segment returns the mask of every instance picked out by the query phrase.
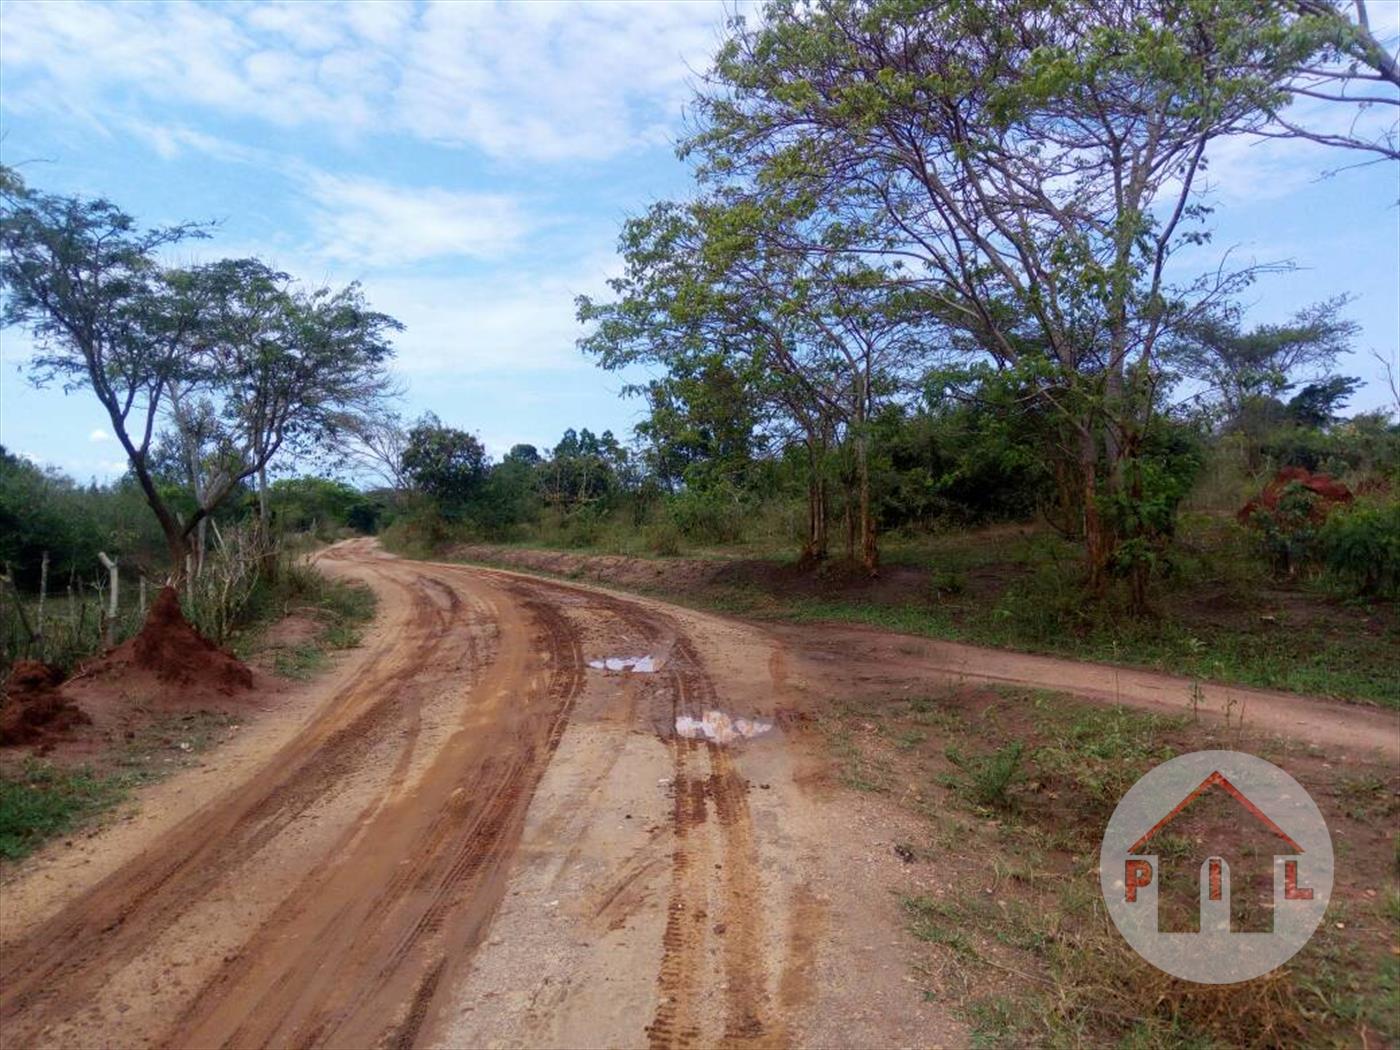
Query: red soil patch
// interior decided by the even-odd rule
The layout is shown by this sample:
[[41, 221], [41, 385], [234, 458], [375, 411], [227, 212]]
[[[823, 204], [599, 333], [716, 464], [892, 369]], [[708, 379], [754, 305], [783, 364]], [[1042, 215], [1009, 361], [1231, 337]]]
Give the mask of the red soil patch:
[[1238, 521], [1247, 524], [1257, 510], [1275, 511], [1285, 489], [1291, 484], [1295, 483], [1317, 496], [1310, 516], [1316, 522], [1323, 521], [1335, 506], [1352, 502], [1353, 494], [1346, 485], [1329, 475], [1320, 473], [1315, 474], [1302, 467], [1287, 467], [1279, 470], [1257, 497], [1244, 505], [1237, 514]]
[[80, 725], [90, 724], [92, 720], [89, 715], [70, 701], [60, 690], [63, 675], [58, 669], [37, 661], [21, 660], [14, 664], [5, 686], [5, 695], [0, 701], [0, 746], [43, 743]]
[[253, 672], [235, 657], [198, 633], [183, 616], [176, 591], [168, 585], [158, 593], [141, 631], [131, 639], [84, 667], [82, 677], [98, 680], [111, 677], [147, 679], [149, 699], [156, 702], [167, 701], [185, 707], [213, 697], [228, 697], [253, 689]]

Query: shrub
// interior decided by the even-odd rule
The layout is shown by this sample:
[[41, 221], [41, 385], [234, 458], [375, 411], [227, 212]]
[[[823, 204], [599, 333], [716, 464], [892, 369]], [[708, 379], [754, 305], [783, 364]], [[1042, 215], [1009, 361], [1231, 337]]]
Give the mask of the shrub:
[[1332, 515], [1318, 532], [1316, 539], [1320, 558], [1327, 571], [1353, 588], [1360, 595], [1393, 597], [1400, 596], [1400, 500], [1380, 505], [1358, 505], [1347, 511]]
[[1276, 574], [1292, 575], [1314, 556], [1319, 517], [1318, 498], [1314, 493], [1296, 482], [1290, 482], [1281, 492], [1274, 507], [1258, 506], [1250, 517], [1249, 524], [1255, 531], [1260, 552], [1272, 563]]
[[687, 489], [673, 495], [668, 502], [668, 510], [675, 525], [685, 537], [698, 542], [720, 544], [738, 541], [743, 535], [746, 511], [738, 489], [726, 484], [703, 490]]
[[1019, 741], [1015, 741], [990, 754], [968, 758], [952, 747], [945, 752], [947, 758], [962, 770], [964, 776], [953, 779], [953, 784], [970, 800], [982, 806], [1004, 809], [1011, 807], [1011, 789], [1022, 777], [1021, 763], [1023, 755], [1023, 744]]
[[664, 520], [644, 526], [644, 536], [647, 548], [651, 553], [662, 556], [675, 556], [680, 553], [683, 536], [678, 526], [672, 520]]

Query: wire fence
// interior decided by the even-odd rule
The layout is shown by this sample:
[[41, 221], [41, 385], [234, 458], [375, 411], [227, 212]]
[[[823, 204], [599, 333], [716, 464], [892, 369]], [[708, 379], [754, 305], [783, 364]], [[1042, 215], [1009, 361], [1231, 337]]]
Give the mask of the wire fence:
[[[99, 555], [108, 572], [88, 579], [70, 579], [58, 587], [49, 578], [45, 554], [38, 593], [23, 593], [15, 583], [15, 574], [7, 564], [0, 579], [0, 674], [6, 675], [15, 660], [37, 660], [60, 667], [66, 674], [80, 662], [128, 639], [140, 630], [150, 603], [164, 582], [128, 571], [104, 552]], [[180, 595], [184, 614], [201, 634], [222, 645], [254, 599], [260, 585], [279, 571], [280, 558], [277, 544], [264, 541], [253, 526], [240, 526], [219, 532], [202, 558], [189, 560]]]

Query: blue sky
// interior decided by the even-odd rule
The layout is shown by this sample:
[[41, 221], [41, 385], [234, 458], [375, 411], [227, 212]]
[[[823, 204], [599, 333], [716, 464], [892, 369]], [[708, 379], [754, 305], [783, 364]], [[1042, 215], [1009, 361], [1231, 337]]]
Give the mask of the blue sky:
[[[690, 178], [672, 151], [692, 86], [719, 38], [725, 11], [721, 3], [441, 4], [356, 3], [105, 4], [0, 2], [0, 157], [46, 191], [109, 196], [148, 224], [208, 218], [220, 221], [214, 239], [190, 244], [180, 259], [256, 254], [313, 283], [360, 280], [375, 306], [405, 321], [396, 367], [407, 388], [406, 415], [432, 409], [449, 423], [477, 432], [496, 456], [520, 440], [550, 446], [568, 425], [629, 434], [640, 405], [617, 398], [622, 378], [599, 371], [574, 348], [573, 296], [600, 293], [616, 268], [618, 224], [658, 197], [684, 195]], [[1395, 165], [1374, 165], [1319, 178], [1346, 160], [1307, 144], [1229, 141], [1212, 158], [1214, 250], [1231, 247], [1236, 261], [1294, 261], [1298, 272], [1266, 278], [1248, 293], [1251, 321], [1280, 320], [1302, 305], [1345, 291], [1357, 297], [1349, 313], [1364, 329], [1345, 371], [1371, 381], [1352, 409], [1380, 408], [1389, 401], [1372, 349], [1394, 360], [1400, 341], [1400, 176]], [[0, 444], [81, 478], [113, 476], [125, 467], [91, 394], [32, 389], [18, 369], [30, 352], [22, 332], [0, 333]], [[1375, 6], [1393, 22], [1399, 4]]]

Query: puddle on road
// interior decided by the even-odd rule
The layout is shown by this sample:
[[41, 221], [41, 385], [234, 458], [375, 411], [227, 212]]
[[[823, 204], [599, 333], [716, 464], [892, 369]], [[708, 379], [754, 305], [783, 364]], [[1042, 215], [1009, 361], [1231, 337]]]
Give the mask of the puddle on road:
[[675, 722], [676, 731], [679, 736], [697, 739], [704, 738], [718, 744], [730, 744], [743, 739], [750, 739], [768, 732], [773, 728], [773, 724], [754, 719], [734, 718], [721, 710], [710, 709], [699, 720], [689, 715], [678, 715]]
[[595, 669], [613, 671], [628, 671], [634, 673], [652, 673], [656, 671], [659, 663], [652, 655], [631, 657], [610, 657], [600, 660], [589, 661], [588, 666]]

